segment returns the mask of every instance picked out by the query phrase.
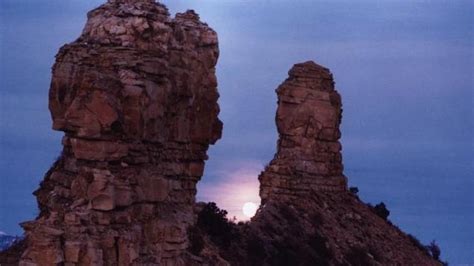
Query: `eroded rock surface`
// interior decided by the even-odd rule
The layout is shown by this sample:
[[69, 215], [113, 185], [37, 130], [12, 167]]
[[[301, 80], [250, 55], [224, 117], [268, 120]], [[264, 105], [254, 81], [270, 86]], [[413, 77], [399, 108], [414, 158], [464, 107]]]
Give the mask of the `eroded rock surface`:
[[62, 155], [47, 174], [36, 194], [41, 212], [37, 220], [21, 224], [26, 231], [27, 247], [21, 259], [21, 265], [53, 265], [57, 264], [76, 265], [190, 265], [194, 259], [185, 254], [188, 243], [186, 230], [195, 220], [193, 212], [197, 183], [202, 176], [208, 147], [220, 138], [222, 125], [217, 116], [219, 112], [215, 67], [219, 53], [216, 33], [199, 19], [198, 15], [192, 11], [177, 15], [173, 20], [164, 6], [151, 0], [111, 0], [88, 14], [88, 21], [82, 34], [76, 41], [61, 48], [56, 58], [49, 97], [54, 129], [65, 132]]
[[193, 231], [193, 240], [190, 250], [210, 262], [225, 260], [232, 265], [365, 265], [441, 265], [440, 261], [432, 258], [424, 246], [392, 224], [386, 217], [382, 218], [369, 206], [364, 203], [355, 195], [347, 190], [346, 178], [343, 174], [339, 126], [341, 122], [341, 98], [335, 89], [333, 79], [329, 70], [311, 61], [294, 65], [289, 72], [289, 76], [277, 90], [278, 98], [278, 108], [276, 116], [276, 122], [279, 134], [278, 149], [275, 157], [260, 176], [260, 195], [263, 201], [255, 217], [248, 223], [233, 224], [225, 221], [219, 211], [209, 213], [209, 209], [200, 212], [198, 222]]
[[278, 105], [276, 121], [279, 134], [278, 149], [274, 159], [260, 176], [262, 205], [251, 222], [238, 224], [230, 223], [215, 206], [210, 211], [202, 204], [195, 205], [196, 184], [203, 174], [208, 147], [221, 137], [222, 124], [217, 117], [219, 111], [215, 67], [218, 55], [217, 35], [191, 10], [172, 19], [163, 5], [150, 0], [111, 0], [89, 13], [87, 25], [78, 40], [61, 48], [54, 66], [50, 94], [50, 107], [54, 129], [65, 132], [62, 154], [46, 175], [36, 193], [41, 213], [36, 220], [22, 224], [27, 237], [14, 248], [0, 254], [0, 264], [5, 265], [48, 265], [327, 265], [441, 265], [426, 253], [422, 246], [390, 223], [376, 214], [356, 196], [348, 192], [342, 164], [339, 126], [341, 122], [341, 99], [336, 90], [329, 70], [312, 62], [297, 64], [290, 70], [288, 79], [277, 89]]
[[341, 134], [339, 128], [341, 122], [342, 110], [341, 97], [335, 89], [332, 75], [329, 70], [309, 60], [309, 62], [297, 64], [290, 70], [288, 79], [280, 85], [276, 92], [278, 96], [278, 105], [276, 120], [279, 136], [277, 151], [275, 157], [259, 178], [261, 184], [260, 193], [263, 204], [271, 197], [284, 197], [295, 200], [303, 198], [316, 191], [343, 191], [347, 189], [347, 182], [343, 172], [340, 138]]

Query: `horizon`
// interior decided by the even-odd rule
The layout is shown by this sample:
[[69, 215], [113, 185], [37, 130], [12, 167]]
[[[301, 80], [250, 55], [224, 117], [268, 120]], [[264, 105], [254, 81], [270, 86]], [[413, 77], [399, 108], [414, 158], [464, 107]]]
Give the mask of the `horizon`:
[[[361, 199], [374, 204], [384, 201], [391, 213], [389, 219], [407, 233], [414, 235], [426, 244], [435, 239], [442, 249], [441, 257], [453, 264], [474, 263], [474, 254], [468, 251], [474, 249], [474, 199], [471, 192], [474, 187], [472, 158], [474, 124], [473, 105], [474, 33], [472, 28], [474, 5], [470, 0], [451, 3], [445, 1], [381, 2], [362, 1], [356, 4], [349, 1], [302, 1], [289, 5], [284, 1], [207, 1], [187, 0], [178, 2], [162, 1], [173, 14], [193, 8], [219, 34], [221, 53], [217, 68], [221, 112], [219, 116], [224, 123], [223, 138], [210, 148], [204, 176], [198, 185], [197, 201], [213, 201], [229, 212], [229, 217], [241, 215], [243, 202], [259, 202], [257, 177], [275, 153], [277, 136], [275, 123], [276, 95], [274, 91], [287, 77], [287, 73], [293, 64], [313, 60], [331, 70], [343, 102], [342, 136], [344, 172], [351, 186], [358, 186]], [[2, 174], [0, 190], [0, 230], [14, 235], [22, 233], [18, 223], [33, 219], [37, 213], [36, 200], [32, 194], [61, 149], [60, 141], [63, 132], [53, 132], [47, 104], [49, 84], [54, 56], [62, 45], [77, 39], [85, 25], [86, 12], [105, 1], [23, 1], [5, 0], [0, 3], [0, 83], [1, 89], [0, 116], [0, 170]]]

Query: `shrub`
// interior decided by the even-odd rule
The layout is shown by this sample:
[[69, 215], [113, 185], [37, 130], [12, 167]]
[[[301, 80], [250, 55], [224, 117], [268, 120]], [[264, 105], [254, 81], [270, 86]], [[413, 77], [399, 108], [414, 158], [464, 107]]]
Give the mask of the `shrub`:
[[426, 248], [430, 253], [433, 258], [437, 260], [439, 260], [441, 252], [440, 248], [439, 247], [436, 243], [434, 239], [430, 244], [426, 246]]
[[349, 190], [351, 193], [357, 196], [359, 191], [358, 187], [350, 187]]
[[413, 245], [414, 245], [424, 253], [428, 256], [430, 256], [434, 259], [438, 261], [445, 266], [448, 266], [448, 263], [440, 260], [441, 250], [437, 244], [434, 239], [429, 245], [423, 245], [417, 238], [410, 234], [408, 234], [408, 236]]
[[246, 251], [249, 262], [247, 262], [251, 265], [261, 265], [264, 260], [266, 256], [265, 245], [262, 239], [255, 233], [251, 233], [248, 237], [246, 243]]
[[219, 209], [214, 201], [209, 203], [207, 203], [198, 215], [197, 227], [208, 234], [213, 242], [225, 248], [229, 247], [232, 240], [233, 233], [235, 225], [227, 219], [227, 211]]
[[373, 208], [374, 212], [380, 217], [385, 220], [387, 221], [388, 217], [390, 213], [390, 212], [386, 207], [386, 205], [382, 202], [374, 206]]

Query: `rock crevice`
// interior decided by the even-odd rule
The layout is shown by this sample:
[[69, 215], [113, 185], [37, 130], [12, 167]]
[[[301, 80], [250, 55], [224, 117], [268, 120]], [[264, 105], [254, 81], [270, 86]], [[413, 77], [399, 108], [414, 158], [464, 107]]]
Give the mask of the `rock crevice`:
[[49, 103], [54, 129], [64, 132], [62, 154], [48, 172], [36, 193], [40, 212], [36, 220], [23, 223], [26, 239], [14, 249], [0, 255], [0, 263], [29, 265], [440, 265], [410, 238], [388, 221], [378, 216], [355, 196], [347, 191], [347, 180], [343, 173], [339, 127], [342, 114], [341, 97], [335, 89], [332, 75], [329, 70], [311, 61], [295, 65], [289, 72], [289, 77], [277, 88], [278, 104], [276, 123], [279, 135], [276, 155], [259, 177], [262, 205], [251, 222], [236, 224], [226, 220], [225, 213], [213, 205], [195, 204], [196, 186], [203, 174], [208, 147], [221, 138], [222, 124], [218, 118], [219, 108], [215, 67], [219, 53], [217, 34], [191, 10], [171, 18], [166, 7], [151, 0], [110, 0], [105, 4], [88, 13], [88, 21], [80, 37], [74, 42], [63, 46], [56, 57], [49, 96]]
[[215, 143], [221, 136], [222, 124], [217, 117], [219, 110], [215, 67], [219, 52], [216, 32], [200, 21], [198, 15], [192, 11], [176, 15], [174, 19], [170, 18], [168, 11], [163, 5], [150, 0], [133, 1], [123, 0], [111, 0], [88, 14], [88, 21], [82, 34], [76, 41], [61, 48], [56, 58], [49, 97], [49, 105], [55, 130], [64, 131], [63, 152], [36, 192], [41, 212], [36, 220], [22, 224], [26, 233], [27, 247], [20, 264], [54, 265], [60, 263], [84, 265], [181, 264], [191, 260], [186, 251], [188, 241], [186, 230], [195, 221], [194, 209], [196, 186], [202, 175], [209, 145]]
[[277, 128], [280, 135], [277, 146], [277, 152], [274, 158], [259, 177], [261, 185], [260, 190], [260, 195], [264, 204], [269, 198], [277, 197], [280, 201], [284, 198], [295, 200], [306, 197], [314, 191], [345, 191], [347, 186], [346, 178], [343, 173], [339, 126], [341, 122], [342, 112], [341, 97], [335, 89], [332, 75], [329, 70], [311, 61], [297, 64], [290, 70], [288, 79], [281, 84], [276, 91], [278, 96], [278, 107], [276, 117]]

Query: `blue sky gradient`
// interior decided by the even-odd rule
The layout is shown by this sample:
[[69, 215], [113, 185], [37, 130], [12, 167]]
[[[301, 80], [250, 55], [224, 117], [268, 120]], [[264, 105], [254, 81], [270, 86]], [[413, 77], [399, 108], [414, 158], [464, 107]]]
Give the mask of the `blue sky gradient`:
[[[287, 76], [287, 72], [294, 63], [313, 60], [330, 68], [335, 76], [337, 88], [342, 95], [344, 107], [342, 136], [345, 171], [351, 185], [358, 186], [363, 200], [374, 203], [384, 201], [391, 211], [390, 219], [404, 230], [416, 236], [425, 243], [435, 239], [442, 248], [442, 259], [447, 259], [452, 265], [474, 263], [474, 175], [473, 135], [474, 9], [472, 1], [358, 1], [263, 0], [259, 1], [215, 0], [165, 0], [172, 14], [193, 8], [219, 33], [221, 54], [218, 70], [221, 112], [220, 117], [224, 124], [223, 138], [211, 149], [205, 175], [200, 183], [198, 199], [215, 201], [232, 214], [238, 214], [242, 201], [258, 201], [258, 174], [274, 155], [277, 136], [274, 120], [277, 99], [274, 90]], [[22, 234], [18, 222], [33, 219], [37, 213], [35, 198], [31, 194], [37, 187], [44, 174], [60, 152], [61, 133], [51, 131], [51, 121], [47, 107], [49, 85], [54, 57], [60, 46], [78, 38], [86, 19], [86, 12], [103, 2], [95, 0], [0, 0], [0, 230], [12, 234]]]

